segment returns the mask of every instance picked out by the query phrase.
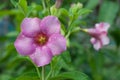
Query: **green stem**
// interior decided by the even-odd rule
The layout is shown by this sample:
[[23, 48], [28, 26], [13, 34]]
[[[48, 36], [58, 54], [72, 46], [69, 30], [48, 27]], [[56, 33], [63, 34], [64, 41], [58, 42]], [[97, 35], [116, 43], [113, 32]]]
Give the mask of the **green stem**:
[[45, 67], [43, 65], [42, 70], [42, 80], [45, 80]]
[[39, 68], [35, 66], [39, 79], [40, 77], [40, 75]]
[[51, 68], [46, 78], [46, 80], [49, 80], [47, 79], [51, 76], [52, 72], [52, 61], [50, 65], [51, 65]]
[[72, 30], [73, 31], [68, 31], [68, 32], [65, 37], [67, 39], [70, 35], [71, 33], [81, 31], [88, 33], [88, 31], [89, 30], [85, 29], [79, 27]]
[[29, 59], [31, 58], [27, 57], [25, 58], [28, 60], [34, 65], [38, 75], [39, 79], [42, 80], [40, 79], [40, 75], [39, 68]]
[[51, 69], [46, 78], [46, 80], [48, 80], [48, 79], [50, 76], [52, 72], [52, 71]]
[[45, 11], [46, 9], [46, 7], [45, 0], [42, 0], [42, 4]]
[[80, 28], [81, 31], [88, 33], [88, 29], [86, 29]]
[[69, 30], [67, 34], [65, 37], [67, 39], [70, 35], [71, 34]]

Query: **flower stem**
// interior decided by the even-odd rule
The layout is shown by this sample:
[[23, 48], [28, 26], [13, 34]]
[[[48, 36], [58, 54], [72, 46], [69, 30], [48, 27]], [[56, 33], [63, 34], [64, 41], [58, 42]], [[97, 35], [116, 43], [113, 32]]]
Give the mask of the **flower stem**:
[[47, 76], [46, 79], [47, 80], [48, 80], [48, 79], [50, 76], [52, 72], [53, 71], [50, 71]]
[[45, 80], [45, 67], [43, 65], [42, 70], [42, 80]]
[[50, 0], [48, 0], [46, 3], [49, 15], [51, 15], [50, 6]]
[[81, 31], [88, 33], [88, 31], [89, 30], [85, 29], [80, 28]]
[[46, 7], [45, 0], [42, 0], [42, 4], [45, 11], [46, 9]]
[[40, 79], [40, 75], [39, 68], [35, 66], [39, 79]]
[[25, 58], [28, 60], [34, 65], [38, 75], [39, 79], [42, 80], [40, 79], [40, 75], [39, 68], [29, 59], [31, 58], [27, 57]]
[[49, 80], [47, 79], [51, 76], [52, 72], [52, 61], [50, 65], [51, 65], [51, 67], [50, 72], [48, 74], [46, 78], [46, 80]]

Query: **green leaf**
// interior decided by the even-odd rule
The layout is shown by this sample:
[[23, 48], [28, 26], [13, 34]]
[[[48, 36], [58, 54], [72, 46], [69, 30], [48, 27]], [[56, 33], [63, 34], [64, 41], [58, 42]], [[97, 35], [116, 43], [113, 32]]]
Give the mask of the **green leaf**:
[[87, 4], [86, 8], [91, 9], [93, 9], [98, 5], [99, 1], [100, 0], [89, 0], [87, 3]]
[[83, 8], [79, 10], [78, 13], [79, 16], [88, 14], [88, 13], [92, 12], [92, 10], [85, 8]]
[[0, 16], [9, 15], [14, 15], [19, 13], [19, 11], [17, 10], [11, 9], [13, 10], [4, 10], [0, 11]]
[[38, 76], [37, 78], [37, 73], [27, 73], [23, 74], [23, 75], [16, 78], [15, 80], [39, 80]]
[[18, 2], [17, 4], [16, 0], [10, 0], [10, 2], [15, 6], [13, 7], [17, 7], [18, 6]]
[[51, 15], [53, 15], [57, 16], [58, 10], [55, 6], [52, 6], [50, 9]]
[[105, 1], [107, 2], [104, 2], [101, 6], [98, 18], [98, 21], [110, 22], [108, 23], [112, 24], [114, 20], [119, 9], [119, 4], [115, 2]]
[[1, 10], [7, 6], [7, 4], [5, 2], [4, 4], [0, 4], [0, 10]]
[[58, 14], [58, 16], [61, 22], [65, 25], [67, 25], [68, 22], [69, 14], [67, 10], [63, 8], [60, 8]]
[[69, 51], [66, 51], [62, 53], [61, 56], [63, 58], [64, 62], [69, 63], [71, 62], [71, 57]]
[[88, 76], [85, 74], [81, 72], [75, 71], [71, 72], [65, 72], [55, 77], [48, 79], [51, 80], [89, 80]]
[[62, 67], [61, 63], [61, 59], [60, 56], [55, 56], [53, 59], [51, 64], [53, 71], [52, 75], [54, 75], [54, 76], [58, 74], [60, 71]]
[[25, 16], [27, 15], [27, 8], [28, 10], [27, 5], [27, 1], [25, 0], [19, 0], [19, 5], [18, 6], [21, 11], [22, 11]]
[[120, 28], [117, 28], [115, 25], [116, 29], [115, 27], [110, 33], [115, 42], [118, 48], [120, 45]]
[[10, 38], [11, 37], [15, 37], [20, 33], [16, 31], [13, 31], [6, 34], [6, 36]]
[[59, 11], [60, 12], [59, 17], [60, 15], [68, 17], [68, 15], [69, 15], [67, 10], [64, 8], [60, 8]]
[[6, 74], [5, 73], [0, 75], [0, 80], [10, 80], [11, 76], [12, 75]]

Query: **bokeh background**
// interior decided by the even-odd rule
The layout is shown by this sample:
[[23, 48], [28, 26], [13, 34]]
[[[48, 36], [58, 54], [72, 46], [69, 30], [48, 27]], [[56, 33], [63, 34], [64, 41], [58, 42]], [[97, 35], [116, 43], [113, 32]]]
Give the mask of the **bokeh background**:
[[[104, 47], [98, 51], [95, 51], [92, 46], [92, 45], [89, 40], [90, 40], [90, 36], [82, 32], [74, 33], [70, 36], [70, 46], [66, 52], [65, 51], [66, 55], [62, 55], [65, 61], [57, 65], [62, 65], [61, 70], [61, 72], [78, 70], [88, 75], [90, 79], [91, 80], [120, 80], [120, 30], [120, 0], [63, 0], [62, 6], [60, 7], [64, 8], [69, 9], [71, 5], [71, 4], [75, 3], [80, 2], [83, 4], [84, 8], [88, 8], [88, 9], [92, 10], [92, 12], [86, 15], [82, 16], [77, 22], [79, 26], [83, 28], [94, 27], [94, 24], [100, 22], [107, 22], [111, 24], [111, 26], [109, 30], [108, 35], [110, 39], [110, 44]], [[32, 72], [36, 75], [37, 75], [35, 70], [33, 64], [25, 58], [21, 56], [17, 53], [15, 48], [13, 44], [16, 38], [20, 31], [20, 24], [24, 16], [20, 13], [18, 9], [14, 7], [10, 0], [0, 0], [0, 80], [13, 80], [22, 75]], [[34, 9], [30, 10], [32, 11], [31, 15], [32, 17], [37, 16], [42, 17], [41, 11], [42, 7], [40, 6], [41, 4], [41, 0], [26, 0], [28, 1], [28, 5], [31, 5]], [[55, 0], [51, 0], [51, 7], [55, 2]], [[24, 79], [20, 79], [19, 77], [19, 80], [26, 80]], [[72, 58], [68, 58], [68, 56], [70, 57]]]

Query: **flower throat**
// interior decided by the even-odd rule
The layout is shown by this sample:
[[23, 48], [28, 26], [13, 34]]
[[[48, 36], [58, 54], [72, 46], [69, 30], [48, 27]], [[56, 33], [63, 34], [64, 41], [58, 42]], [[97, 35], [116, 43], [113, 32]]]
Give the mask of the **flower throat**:
[[35, 37], [35, 41], [38, 45], [42, 45], [46, 44], [46, 43], [48, 40], [48, 38], [45, 34], [41, 33], [39, 34]]

